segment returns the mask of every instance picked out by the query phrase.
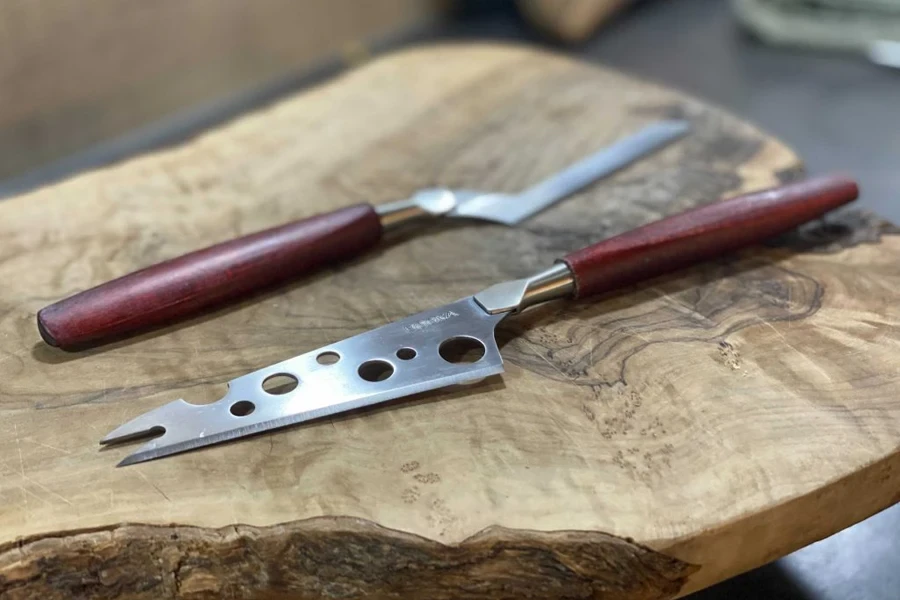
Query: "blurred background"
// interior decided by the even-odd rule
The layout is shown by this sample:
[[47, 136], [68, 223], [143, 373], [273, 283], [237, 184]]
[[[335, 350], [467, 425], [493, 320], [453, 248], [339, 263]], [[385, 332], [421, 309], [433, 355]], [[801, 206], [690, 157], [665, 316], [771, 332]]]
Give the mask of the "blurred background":
[[[846, 171], [859, 180], [863, 194], [858, 204], [900, 224], [900, 42], [900, 5], [900, 0], [511, 0], [184, 0], [60, 2], [52, 0], [0, 0], [0, 197], [7, 197], [77, 173], [182, 141], [206, 129], [319, 82], [385, 52], [422, 43], [485, 40], [535, 45], [607, 66], [684, 91], [748, 120], [790, 145], [804, 161], [808, 172]], [[780, 560], [695, 595], [691, 599], [900, 600], [900, 507], [896, 506], [856, 526]]]

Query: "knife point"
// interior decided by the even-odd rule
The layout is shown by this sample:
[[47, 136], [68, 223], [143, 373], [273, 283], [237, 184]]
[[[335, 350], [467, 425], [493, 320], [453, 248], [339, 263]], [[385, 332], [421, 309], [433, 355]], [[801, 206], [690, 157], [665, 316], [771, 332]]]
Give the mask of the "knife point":
[[140, 457], [137, 453], [128, 456], [123, 459], [117, 463], [116, 467], [118, 468], [127, 466], [143, 462], [149, 459]]

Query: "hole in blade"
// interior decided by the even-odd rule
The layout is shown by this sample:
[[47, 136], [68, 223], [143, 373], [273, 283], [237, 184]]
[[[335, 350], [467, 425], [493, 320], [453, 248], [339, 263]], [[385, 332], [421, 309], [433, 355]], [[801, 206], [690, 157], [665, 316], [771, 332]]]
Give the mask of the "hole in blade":
[[240, 417], [246, 416], [250, 414], [255, 410], [255, 406], [252, 402], [246, 401], [240, 401], [233, 404], [230, 408], [230, 412], [234, 415]]
[[297, 386], [299, 382], [295, 376], [285, 373], [280, 373], [269, 376], [262, 383], [263, 390], [272, 395], [280, 395], [288, 393], [294, 390]]
[[394, 366], [387, 362], [382, 360], [369, 360], [361, 364], [358, 371], [359, 376], [366, 381], [373, 382], [383, 381], [389, 378], [394, 372]]
[[440, 356], [449, 363], [458, 364], [470, 364], [479, 361], [485, 354], [486, 350], [485, 346], [480, 340], [470, 337], [461, 336], [450, 338], [441, 343], [439, 350]]
[[396, 355], [399, 359], [404, 360], [410, 360], [416, 357], [417, 353], [415, 349], [406, 347], [397, 350]]
[[326, 351], [319, 354], [316, 358], [317, 362], [322, 365], [331, 365], [335, 364], [340, 361], [340, 356], [338, 353], [331, 351]]

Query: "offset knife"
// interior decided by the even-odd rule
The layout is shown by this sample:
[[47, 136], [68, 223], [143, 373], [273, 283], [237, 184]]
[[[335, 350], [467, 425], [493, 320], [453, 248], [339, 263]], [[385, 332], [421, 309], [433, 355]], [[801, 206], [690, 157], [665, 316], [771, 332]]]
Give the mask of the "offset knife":
[[373, 248], [387, 231], [444, 217], [491, 221], [512, 226], [599, 179], [672, 142], [689, 130], [686, 121], [662, 121], [651, 125], [582, 160], [519, 194], [512, 195], [464, 190], [424, 189], [406, 200], [380, 205], [361, 204], [290, 223], [203, 249], [145, 268], [79, 293], [43, 308], [37, 315], [38, 330], [46, 343], [69, 351], [98, 344], [195, 315], [290, 280], [325, 266], [349, 259]]
[[[834, 175], [753, 193], [707, 205], [636, 229], [569, 254], [548, 269], [533, 276], [496, 285], [445, 306], [426, 311], [272, 365], [230, 381], [226, 395], [214, 403], [195, 406], [180, 399], [156, 408], [113, 430], [100, 443], [109, 444], [157, 435], [118, 464], [123, 466], [367, 406], [450, 385], [479, 379], [503, 372], [503, 362], [493, 333], [498, 322], [535, 304], [559, 298], [584, 299], [709, 259], [785, 232], [855, 199], [859, 191], [854, 181]], [[273, 388], [270, 383], [280, 380], [289, 384]]]

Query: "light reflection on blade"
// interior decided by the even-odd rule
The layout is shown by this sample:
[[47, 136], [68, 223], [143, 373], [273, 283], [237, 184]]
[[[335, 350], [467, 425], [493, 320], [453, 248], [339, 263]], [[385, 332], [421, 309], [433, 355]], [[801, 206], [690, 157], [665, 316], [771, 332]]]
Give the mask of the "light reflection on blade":
[[654, 123], [634, 134], [624, 138], [568, 167], [519, 194], [486, 193], [482, 194], [469, 193], [448, 216], [478, 218], [513, 225], [536, 214], [584, 187], [631, 164], [635, 161], [669, 144], [689, 132], [689, 122], [680, 120], [670, 120]]
[[[423, 312], [276, 364], [232, 380], [225, 396], [212, 404], [194, 405], [178, 400], [152, 410], [115, 429], [102, 440], [101, 444], [124, 442], [165, 430], [119, 463], [124, 466], [361, 408], [427, 391], [483, 378], [503, 372], [503, 362], [494, 337], [494, 327], [506, 314], [489, 315], [470, 297], [441, 307]], [[483, 356], [475, 362], [451, 362], [443, 357], [440, 348], [447, 339], [483, 348]], [[282, 395], [269, 394], [263, 387], [265, 379], [278, 374], [288, 374], [298, 381], [296, 388]], [[340, 359], [334, 364], [321, 364], [318, 359], [336, 355]]]

